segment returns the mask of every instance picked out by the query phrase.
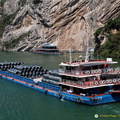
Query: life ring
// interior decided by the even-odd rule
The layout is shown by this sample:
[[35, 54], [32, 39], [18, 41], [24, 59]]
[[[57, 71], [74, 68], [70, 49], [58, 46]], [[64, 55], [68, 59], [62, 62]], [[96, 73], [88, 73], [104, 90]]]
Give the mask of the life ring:
[[118, 81], [115, 79], [113, 79], [113, 83], [116, 83]]
[[59, 99], [62, 99], [62, 94], [59, 93], [58, 95]]
[[106, 79], [105, 84], [108, 84], [109, 82], [109, 80], [107, 80]]
[[100, 86], [102, 83], [103, 85], [103, 81], [99, 81]]
[[89, 74], [90, 74], [90, 71], [87, 71], [84, 73]]
[[96, 74], [100, 71], [97, 70], [95, 70], [95, 74]]
[[107, 73], [109, 72], [109, 69], [105, 69], [104, 72]]
[[97, 85], [99, 84], [98, 81], [95, 81], [94, 84]]
[[92, 70], [92, 73], [95, 74], [95, 70]]
[[77, 102], [80, 103], [81, 101], [81, 99], [79, 98], [77, 98]]
[[115, 71], [118, 72], [120, 71], [120, 69], [118, 68], [116, 68]]
[[118, 83], [120, 83], [120, 79], [118, 79]]
[[113, 72], [113, 68], [111, 68], [110, 67], [109, 72]]
[[92, 83], [91, 81], [90, 86], [93, 86], [93, 82]]
[[101, 73], [103, 71], [100, 69], [98, 69], [98, 73]]
[[105, 84], [105, 80], [101, 81], [104, 83], [102, 84]]

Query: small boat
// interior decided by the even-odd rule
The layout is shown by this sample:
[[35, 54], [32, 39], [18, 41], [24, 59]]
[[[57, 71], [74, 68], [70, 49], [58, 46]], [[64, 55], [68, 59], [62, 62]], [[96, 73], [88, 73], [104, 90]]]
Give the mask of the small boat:
[[64, 53], [60, 51], [57, 46], [52, 44], [47, 43], [45, 44], [40, 47], [35, 47], [32, 51], [32, 52], [42, 54], [46, 54], [59, 55], [63, 54]]

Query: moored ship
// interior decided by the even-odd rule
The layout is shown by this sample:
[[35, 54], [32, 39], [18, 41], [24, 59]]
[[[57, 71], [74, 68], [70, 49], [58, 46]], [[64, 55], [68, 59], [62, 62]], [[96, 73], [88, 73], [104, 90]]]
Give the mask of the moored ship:
[[45, 93], [51, 95], [58, 97], [59, 99], [63, 99], [75, 102], [80, 103], [91, 105], [96, 105], [106, 103], [115, 102], [120, 101], [120, 68], [114, 68], [114, 66], [112, 66], [118, 62], [113, 62], [111, 58], [107, 58], [107, 60], [94, 60], [88, 59], [88, 57], [84, 60], [81, 59], [73, 61], [72, 60], [70, 56], [70, 61], [61, 62], [60, 65], [62, 68], [56, 70], [52, 70], [48, 71], [39, 66], [27, 66], [20, 63], [16, 63], [12, 65], [14, 63], [1, 63], [0, 66], [0, 76], [9, 80], [13, 82], [18, 83], [23, 85], [37, 90]]
[[45, 44], [40, 47], [35, 47], [32, 51], [32, 52], [41, 54], [45, 54], [58, 55], [63, 54], [64, 53], [60, 51], [56, 45], [45, 43], [47, 44]]

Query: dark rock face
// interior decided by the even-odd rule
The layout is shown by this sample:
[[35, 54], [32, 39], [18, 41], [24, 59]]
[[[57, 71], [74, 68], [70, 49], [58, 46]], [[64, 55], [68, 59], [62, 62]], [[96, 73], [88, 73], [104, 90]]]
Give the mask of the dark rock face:
[[[23, 51], [31, 47], [35, 46], [39, 46], [47, 42], [52, 43], [58, 45], [60, 49], [64, 50], [69, 49], [80, 50], [84, 50], [86, 46], [86, 42], [89, 38], [90, 42], [90, 45], [94, 47], [94, 39], [93, 34], [97, 28], [104, 26], [104, 25], [109, 19], [114, 18], [119, 14], [120, 14], [120, 1], [118, 0], [64, 0], [44, 0], [37, 3], [37, 1], [31, 0], [26, 0], [25, 4], [21, 4], [20, 0], [11, 0], [7, 0], [4, 4], [2, 8], [1, 7], [0, 10], [2, 9], [3, 13], [2, 14], [10, 15], [15, 13], [16, 15], [15, 17], [10, 24], [6, 27], [2, 37], [1, 39], [1, 43], [2, 43], [4, 47], [4, 44], [7, 40], [8, 42], [18, 38], [23, 34], [27, 34], [27, 35], [23, 37], [25, 38], [16, 43], [18, 44], [12, 48], [9, 48], [9, 50], [14, 51], [18, 51], [21, 47]], [[7, 50], [6, 49], [5, 46], [3, 49]], [[36, 3], [38, 4], [32, 4], [34, 3], [32, 2]]]

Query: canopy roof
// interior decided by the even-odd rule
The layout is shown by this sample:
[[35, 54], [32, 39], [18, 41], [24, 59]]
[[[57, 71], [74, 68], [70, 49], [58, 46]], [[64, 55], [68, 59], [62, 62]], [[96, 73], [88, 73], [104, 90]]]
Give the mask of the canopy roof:
[[112, 64], [114, 64], [118, 62], [108, 61], [95, 61], [93, 62], [75, 62], [71, 63], [67, 62], [63, 62], [60, 64], [58, 65], [63, 66], [72, 66], [70, 67], [75, 66], [73, 67], [78, 66], [82, 66], [87, 67], [99, 65]]
[[41, 46], [43, 47], [56, 47], [58, 46], [51, 44], [47, 43], [43, 45]]

